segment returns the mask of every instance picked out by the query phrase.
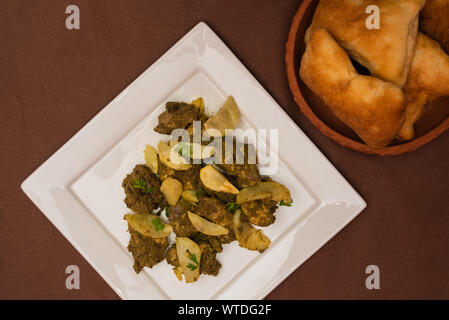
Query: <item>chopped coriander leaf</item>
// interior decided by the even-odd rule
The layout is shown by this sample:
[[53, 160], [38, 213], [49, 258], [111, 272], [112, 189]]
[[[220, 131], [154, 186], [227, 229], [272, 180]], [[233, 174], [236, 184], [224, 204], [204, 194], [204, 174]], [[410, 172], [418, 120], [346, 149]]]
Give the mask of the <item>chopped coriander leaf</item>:
[[241, 208], [241, 206], [240, 205], [233, 202], [230, 202], [226, 204], [226, 206], [227, 210], [231, 212], [235, 212], [236, 210]]
[[177, 153], [182, 156], [183, 150], [180, 146], [177, 150]]
[[187, 268], [188, 268], [192, 271], [193, 271], [199, 267], [197, 265], [189, 264], [188, 263]]
[[164, 211], [165, 209], [165, 214], [168, 218], [169, 216], [169, 210], [168, 212], [169, 207], [165, 207]]
[[146, 184], [146, 181], [142, 178], [138, 178], [137, 180], [137, 177], [134, 181], [133, 187], [137, 189], [145, 188]]
[[134, 180], [134, 182], [133, 187], [137, 189], [141, 189], [142, 190], [146, 193], [148, 194], [152, 192], [154, 189], [154, 187], [152, 186], [148, 186], [147, 188], [147, 184], [145, 180], [146, 179], [140, 178]]
[[195, 263], [195, 264], [199, 265], [199, 264], [197, 260], [196, 254], [190, 254], [189, 259]]
[[293, 200], [291, 202], [287, 203], [283, 200], [281, 200], [279, 204], [281, 206], [285, 206], [290, 207], [292, 206]]
[[152, 224], [153, 224], [156, 230], [156, 231], [160, 231], [165, 229], [165, 225], [161, 220], [161, 219], [157, 217], [152, 220]]

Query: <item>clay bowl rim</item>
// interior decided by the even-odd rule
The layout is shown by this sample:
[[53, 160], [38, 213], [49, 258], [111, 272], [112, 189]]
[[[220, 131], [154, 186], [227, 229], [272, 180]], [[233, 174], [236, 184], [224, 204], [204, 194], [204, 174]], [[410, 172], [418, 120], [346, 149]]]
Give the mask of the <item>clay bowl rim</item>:
[[423, 146], [436, 138], [449, 128], [449, 116], [435, 127], [423, 135], [408, 142], [379, 149], [373, 149], [362, 143], [345, 136], [331, 128], [320, 119], [313, 111], [308, 104], [303, 95], [299, 85], [299, 65], [295, 67], [295, 48], [299, 26], [308, 8], [315, 0], [303, 0], [300, 5], [294, 17], [290, 28], [286, 45], [286, 51], [285, 58], [286, 70], [289, 86], [295, 101], [298, 105], [302, 113], [311, 121], [313, 125], [325, 135], [344, 147], [368, 154], [387, 155], [397, 155], [413, 151]]

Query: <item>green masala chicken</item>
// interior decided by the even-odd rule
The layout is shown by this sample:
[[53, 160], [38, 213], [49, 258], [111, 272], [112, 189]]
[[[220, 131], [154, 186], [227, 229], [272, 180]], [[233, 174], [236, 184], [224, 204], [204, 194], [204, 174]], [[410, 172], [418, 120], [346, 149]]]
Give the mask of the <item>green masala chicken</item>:
[[136, 165], [132, 172], [126, 176], [122, 184], [126, 196], [124, 201], [128, 208], [137, 213], [152, 213], [152, 211], [158, 208], [166, 206], [166, 201], [163, 195], [160, 191], [161, 182], [159, 178], [154, 174], [151, 171], [146, 165]]
[[[191, 148], [192, 144], [181, 142], [178, 138], [170, 141], [160, 142], [157, 149], [147, 145], [145, 151], [145, 164], [138, 164], [124, 179], [122, 185], [125, 195], [124, 203], [132, 211], [125, 215], [130, 235], [128, 250], [134, 258], [134, 269], [137, 274], [145, 267], [151, 268], [164, 260], [172, 267], [176, 277], [188, 283], [197, 281], [201, 275], [218, 276], [222, 265], [218, 258], [226, 245], [235, 242], [242, 248], [262, 252], [269, 247], [270, 241], [261, 230], [253, 226], [266, 227], [275, 222], [275, 214], [279, 204], [291, 206], [292, 200], [288, 189], [270, 178], [261, 176], [258, 169], [255, 149], [252, 145], [239, 143], [232, 138], [217, 140], [211, 139], [212, 143], [201, 142], [201, 148], [208, 147], [213, 151], [206, 160], [202, 154], [199, 162], [191, 163], [192, 151], [184, 153], [185, 148]], [[193, 121], [201, 120], [201, 133], [209, 133], [212, 128], [215, 133], [227, 132], [225, 129], [234, 129], [238, 122], [239, 112], [234, 99], [230, 96], [215, 115], [209, 116], [204, 113], [205, 108], [203, 98], [198, 98], [190, 103], [180, 102], [167, 102], [165, 111], [159, 116], [155, 131], [162, 134], [170, 134], [177, 129], [187, 129], [187, 134], [192, 138], [193, 130]], [[230, 139], [233, 143], [232, 153], [226, 153], [226, 147], [213, 143]], [[217, 163], [210, 161], [212, 154], [218, 159]]]

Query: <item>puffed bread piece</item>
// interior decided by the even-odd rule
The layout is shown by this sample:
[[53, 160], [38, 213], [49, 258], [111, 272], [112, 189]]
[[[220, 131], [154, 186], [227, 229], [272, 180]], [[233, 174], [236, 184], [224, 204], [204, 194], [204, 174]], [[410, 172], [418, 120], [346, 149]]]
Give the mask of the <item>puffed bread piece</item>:
[[403, 124], [405, 118], [404, 97], [402, 90], [397, 86], [374, 77], [359, 75], [353, 66], [348, 55], [343, 49], [325, 29], [317, 29], [311, 33], [310, 40], [303, 55], [300, 70], [301, 79], [325, 102], [336, 116], [354, 130], [359, 137], [369, 146], [373, 148], [381, 148], [390, 144]]

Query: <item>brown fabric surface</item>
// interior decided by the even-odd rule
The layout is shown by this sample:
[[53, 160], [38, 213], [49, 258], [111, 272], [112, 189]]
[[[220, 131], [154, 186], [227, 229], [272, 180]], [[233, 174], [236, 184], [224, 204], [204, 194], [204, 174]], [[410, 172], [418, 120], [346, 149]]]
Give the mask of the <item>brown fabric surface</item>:
[[[367, 201], [367, 209], [306, 262], [269, 295], [268, 299], [312, 299], [449, 298], [449, 198], [449, 132], [421, 149], [409, 154], [384, 158], [362, 154], [343, 148], [318, 132], [300, 112], [290, 93], [284, 70], [284, 46], [291, 21], [300, 1], [288, 0], [209, 0], [119, 1], [3, 0], [0, 9], [0, 157], [2, 166], [0, 188], [0, 299], [117, 299], [114, 292], [22, 192], [19, 184], [141, 73], [197, 23], [203, 20], [216, 32], [279, 103]], [[368, 291], [365, 287], [365, 267], [371, 264], [379, 265], [381, 273], [381, 289]], [[65, 267], [71, 264], [79, 265], [81, 273], [81, 289], [69, 291], [65, 287]], [[65, 7], [77, 3], [81, 12], [81, 30], [65, 29]]]

